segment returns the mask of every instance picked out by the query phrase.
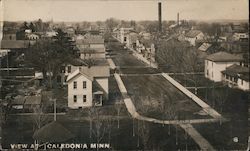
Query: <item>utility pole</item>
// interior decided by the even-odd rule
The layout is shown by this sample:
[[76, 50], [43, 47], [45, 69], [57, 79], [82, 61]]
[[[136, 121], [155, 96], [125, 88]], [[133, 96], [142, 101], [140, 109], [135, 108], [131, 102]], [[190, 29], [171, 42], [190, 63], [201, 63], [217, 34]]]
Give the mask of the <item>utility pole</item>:
[[56, 99], [52, 100], [54, 101], [54, 121], [56, 121]]

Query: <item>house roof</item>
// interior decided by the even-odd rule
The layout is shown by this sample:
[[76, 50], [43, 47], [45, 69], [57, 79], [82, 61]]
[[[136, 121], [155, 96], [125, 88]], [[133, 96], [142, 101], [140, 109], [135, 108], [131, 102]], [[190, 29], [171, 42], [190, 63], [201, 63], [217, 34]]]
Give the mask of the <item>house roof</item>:
[[102, 48], [85, 48], [78, 45], [76, 46], [80, 51], [80, 53], [105, 53], [105, 48], [104, 47]]
[[204, 43], [197, 49], [203, 51], [207, 51], [208, 49], [209, 48], [213, 45], [208, 43]]
[[222, 51], [215, 53], [208, 56], [207, 57], [207, 58], [205, 59], [210, 60], [214, 62], [235, 62], [233, 61], [239, 62], [243, 60], [244, 59], [240, 56], [235, 55], [225, 52]]
[[42, 127], [36, 131], [35, 132], [33, 135], [33, 138], [41, 142], [63, 142], [68, 140], [75, 137], [74, 136], [68, 129], [67, 129], [61, 124], [59, 122], [55, 121], [52, 122]]
[[28, 48], [29, 44], [29, 41], [23, 40], [2, 40], [1, 43], [1, 48], [4, 49], [17, 49]]
[[249, 80], [249, 69], [246, 67], [244, 67], [239, 65], [233, 64], [235, 65], [232, 65], [228, 67], [223, 71], [221, 72], [224, 74], [226, 74], [230, 76], [236, 77], [246, 80], [250, 81]]
[[41, 104], [41, 95], [38, 95], [26, 96], [19, 95], [15, 97], [12, 103], [12, 104], [17, 105], [37, 105]]
[[203, 33], [199, 30], [193, 30], [189, 31], [186, 35], [186, 37], [195, 38], [198, 34]]
[[109, 68], [107, 65], [106, 67], [102, 66], [97, 66], [87, 67], [83, 66], [85, 67], [81, 67], [81, 69], [78, 69], [73, 72], [73, 73], [68, 76], [67, 81], [68, 82], [78, 75], [80, 74], [84, 76], [93, 82], [94, 78], [103, 77], [109, 77], [110, 75]]
[[85, 34], [83, 39], [78, 39], [76, 40], [76, 44], [104, 44], [104, 38], [101, 36], [97, 35]]

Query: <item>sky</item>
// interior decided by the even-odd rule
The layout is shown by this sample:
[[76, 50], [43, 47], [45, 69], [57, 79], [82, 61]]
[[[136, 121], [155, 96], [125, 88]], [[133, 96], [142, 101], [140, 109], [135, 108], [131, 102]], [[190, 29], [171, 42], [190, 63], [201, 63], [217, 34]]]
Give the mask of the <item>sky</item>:
[[[3, 0], [3, 20], [8, 21], [27, 21], [36, 20], [40, 18], [45, 21], [53, 19], [53, 21], [96, 21], [98, 20], [102, 21], [112, 17], [123, 20], [158, 20], [157, 4], [160, 0]], [[249, 5], [248, 0], [161, 0], [162, 3], [162, 16], [163, 20], [176, 20], [177, 13], [180, 12], [180, 19], [193, 20], [204, 20], [231, 19], [235, 20], [248, 19], [249, 13], [248, 9]]]

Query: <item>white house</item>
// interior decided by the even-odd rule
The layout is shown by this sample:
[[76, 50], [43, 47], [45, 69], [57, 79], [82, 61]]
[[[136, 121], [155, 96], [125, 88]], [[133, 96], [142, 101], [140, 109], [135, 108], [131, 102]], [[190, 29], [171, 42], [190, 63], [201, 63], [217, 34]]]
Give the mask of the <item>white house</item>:
[[109, 95], [108, 86], [108, 79], [110, 75], [108, 66], [94, 66], [92, 67], [83, 67], [79, 68], [69, 75], [67, 79], [68, 89], [68, 107], [74, 109], [89, 107], [96, 105], [96, 106], [100, 106], [102, 105], [104, 100], [108, 100], [108, 93]]
[[8, 55], [8, 53], [12, 50], [6, 49], [0, 49], [0, 58]]
[[219, 52], [212, 54], [206, 57], [205, 62], [205, 70], [204, 68], [205, 77], [213, 81], [217, 82], [222, 81], [222, 73], [220, 73], [228, 67], [234, 64], [240, 64], [241, 61], [243, 61], [243, 58], [239, 56], [234, 55], [226, 52]]
[[248, 39], [249, 37], [248, 33], [235, 33], [233, 34], [233, 38], [236, 42], [237, 41], [241, 39]]
[[195, 46], [196, 45], [196, 41], [199, 40], [203, 40], [205, 36], [200, 30], [193, 30], [189, 31], [187, 34], [186, 32], [185, 39], [185, 40], [189, 42], [191, 44], [189, 45]]
[[227, 83], [229, 87], [233, 87], [238, 88], [245, 91], [249, 91], [249, 68], [234, 64], [234, 65], [227, 67], [223, 72], [222, 70], [223, 77], [222, 75], [223, 82]]
[[26, 38], [30, 40], [38, 40], [40, 38], [39, 35], [32, 33], [28, 34], [26, 34]]

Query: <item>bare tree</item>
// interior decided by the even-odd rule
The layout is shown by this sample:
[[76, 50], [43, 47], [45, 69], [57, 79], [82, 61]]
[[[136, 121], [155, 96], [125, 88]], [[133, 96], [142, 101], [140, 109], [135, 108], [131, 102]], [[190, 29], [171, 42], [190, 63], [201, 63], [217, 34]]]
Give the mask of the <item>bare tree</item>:
[[33, 110], [34, 115], [33, 113], [33, 119], [35, 126], [35, 130], [38, 129], [39, 129], [48, 122], [49, 118], [47, 117], [49, 116], [44, 113], [44, 108], [41, 104], [41, 106], [37, 106], [32, 108]]
[[120, 126], [120, 113], [122, 109], [123, 103], [120, 99], [119, 101], [115, 103], [115, 108], [117, 111], [117, 127], [119, 130]]
[[100, 144], [100, 143], [103, 139], [106, 133], [110, 132], [110, 130], [112, 126], [111, 127], [111, 122], [108, 121], [112, 119], [106, 120], [104, 119], [106, 118], [100, 117], [100, 109], [96, 108], [97, 107], [92, 107], [94, 112], [93, 113], [94, 120], [93, 121], [92, 133], [94, 134], [97, 144], [97, 151], [99, 150], [99, 148], [98, 144]]

